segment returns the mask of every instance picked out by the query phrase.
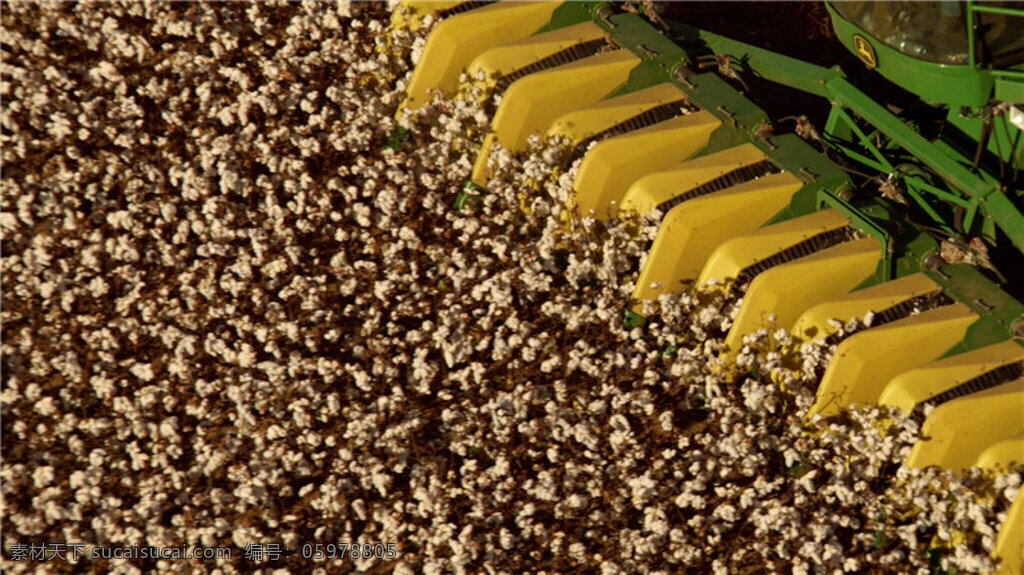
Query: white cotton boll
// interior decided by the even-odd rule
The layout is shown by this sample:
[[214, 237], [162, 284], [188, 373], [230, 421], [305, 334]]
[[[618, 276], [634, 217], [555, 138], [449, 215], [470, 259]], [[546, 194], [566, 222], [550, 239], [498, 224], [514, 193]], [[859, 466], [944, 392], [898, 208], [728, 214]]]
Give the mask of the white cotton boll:
[[540, 370], [544, 373], [550, 373], [554, 371], [561, 363], [561, 359], [557, 356], [551, 356], [543, 361], [540, 366]]
[[377, 490], [381, 497], [387, 497], [390, 488], [392, 483], [392, 479], [390, 475], [381, 471], [382, 472], [375, 472], [372, 476], [372, 483], [375, 489]]
[[717, 507], [713, 513], [713, 516], [727, 522], [734, 522], [737, 520], [738, 516], [736, 509], [732, 504], [722, 504]]
[[681, 493], [675, 500], [676, 505], [681, 508], [690, 508], [698, 510], [704, 509], [706, 505], [705, 500], [703, 496], [689, 493]]
[[662, 509], [654, 507], [649, 507], [644, 510], [644, 532], [665, 536], [669, 531], [669, 525], [666, 514]]
[[817, 468], [801, 476], [797, 483], [801, 488], [810, 493], [814, 493], [817, 488], [814, 482], [814, 479], [818, 472]]
[[50, 416], [57, 413], [57, 405], [53, 398], [49, 396], [47, 396], [38, 400], [33, 406], [33, 410], [43, 416]]
[[611, 416], [609, 421], [609, 425], [613, 430], [623, 432], [630, 432], [630, 426], [628, 421], [624, 415], [618, 413]]
[[801, 458], [800, 454], [796, 450], [792, 448], [788, 448], [783, 454], [786, 466], [791, 467], [797, 463], [800, 462]]
[[101, 277], [97, 276], [90, 281], [87, 287], [94, 298], [98, 298], [108, 293], [109, 289], [109, 284]]
[[40, 466], [32, 474], [34, 486], [38, 489], [41, 489], [51, 484], [55, 478], [54, 468], [51, 466]]
[[271, 424], [267, 429], [265, 433], [267, 440], [272, 441], [286, 437], [287, 435], [286, 431], [280, 426], [276, 424]]
[[253, 367], [256, 363], [257, 356], [255, 351], [250, 344], [243, 344], [242, 351], [237, 354], [236, 358], [239, 366], [246, 368]]
[[131, 214], [128, 210], [120, 210], [111, 212], [107, 215], [106, 219], [109, 224], [116, 229], [127, 230], [131, 229], [134, 223]]
[[361, 499], [355, 499], [351, 504], [351, 508], [359, 519], [365, 521], [367, 517], [366, 505], [364, 500], [360, 498]]
[[663, 432], [672, 432], [674, 428], [674, 422], [673, 424], [674, 414], [670, 411], [666, 411], [659, 415], [658, 420], [659, 424]]
[[752, 382], [742, 387], [744, 398], [744, 406], [751, 411], [759, 411], [768, 396], [768, 390], [764, 387]]
[[8, 211], [0, 212], [0, 228], [6, 233], [11, 233], [16, 231], [18, 227], [18, 218], [12, 213]]
[[865, 327], [871, 327], [874, 321], [875, 317], [875, 313], [869, 310], [865, 315], [863, 319], [863, 323]]
[[130, 369], [130, 371], [134, 376], [143, 381], [148, 382], [153, 380], [155, 376], [151, 363], [134, 363]]

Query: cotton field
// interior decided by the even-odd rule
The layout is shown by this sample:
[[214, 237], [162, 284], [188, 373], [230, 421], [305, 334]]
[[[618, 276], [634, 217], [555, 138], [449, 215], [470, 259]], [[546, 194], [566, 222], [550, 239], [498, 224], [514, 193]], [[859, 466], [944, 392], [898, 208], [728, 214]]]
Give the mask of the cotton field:
[[[594, 222], [565, 210], [577, 166], [560, 168], [565, 143], [536, 141], [527, 155], [495, 151], [493, 185], [461, 210], [454, 207], [489, 121], [475, 103], [441, 98], [404, 118], [405, 139], [394, 118], [412, 67], [432, 26], [388, 36], [386, 5], [370, 3], [4, 3], [2, 16], [2, 419], [3, 571], [10, 573], [264, 572], [269, 573], [963, 573], [990, 570], [995, 535], [1021, 485], [1022, 469], [996, 476], [903, 467], [922, 421], [872, 409], [852, 410], [830, 421], [804, 419], [836, 341], [805, 344], [791, 355], [786, 331], [766, 329], [750, 336], [733, 363], [717, 359], [740, 300], [711, 291], [662, 298], [645, 328], [624, 331], [621, 314], [657, 225], [655, 221]], [[230, 547], [232, 556], [213, 559], [91, 558], [92, 548]], [[17, 545], [83, 544], [78, 561], [17, 557]], [[317, 545], [394, 545], [393, 557], [310, 556]], [[258, 558], [242, 552], [249, 544], [281, 545], [280, 556]]]

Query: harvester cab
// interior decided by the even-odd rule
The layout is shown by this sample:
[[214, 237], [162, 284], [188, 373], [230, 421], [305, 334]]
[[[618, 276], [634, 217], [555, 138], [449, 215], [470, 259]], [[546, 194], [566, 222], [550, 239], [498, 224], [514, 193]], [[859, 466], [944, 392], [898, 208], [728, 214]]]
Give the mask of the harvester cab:
[[838, 39], [867, 66], [927, 102], [946, 109], [944, 141], [972, 159], [972, 167], [998, 176], [1003, 187], [1012, 193], [1021, 191], [1020, 167], [1024, 160], [1024, 147], [1017, 140], [1024, 125], [1024, 3], [895, 2], [891, 3], [838, 2], [828, 4]]
[[[568, 138], [579, 161], [568, 211], [599, 220], [636, 216], [660, 218], [659, 230], [636, 280], [632, 300], [624, 303], [627, 326], [643, 325], [644, 302], [688, 290], [737, 290], [744, 300], [725, 340], [726, 356], [743, 347], [743, 337], [764, 327], [783, 328], [801, 341], [832, 337], [840, 324], [869, 317], [866, 328], [842, 340], [823, 377], [811, 415], [834, 416], [852, 404], [883, 404], [909, 412], [931, 405], [920, 440], [907, 462], [913, 466], [1004, 468], [1024, 462], [1024, 136], [1024, 7], [1021, 3], [839, 2], [828, 4], [836, 37], [865, 64], [913, 96], [911, 106], [899, 107], [857, 87], [839, 67], [825, 68], [680, 23], [645, 17], [602, 2], [532, 3], [408, 2], [396, 11], [393, 27], [417, 27], [427, 15], [441, 20], [431, 33], [412, 76], [401, 115], [428, 102], [437, 93], [477, 99], [491, 112], [490, 125], [463, 196], [486, 193], [495, 146], [523, 153], [531, 136]], [[750, 99], [749, 83], [765, 81], [818, 96], [829, 110], [823, 127], [803, 117], [773, 118]], [[1024, 572], [1024, 498], [1017, 496], [993, 549], [1005, 573]]]

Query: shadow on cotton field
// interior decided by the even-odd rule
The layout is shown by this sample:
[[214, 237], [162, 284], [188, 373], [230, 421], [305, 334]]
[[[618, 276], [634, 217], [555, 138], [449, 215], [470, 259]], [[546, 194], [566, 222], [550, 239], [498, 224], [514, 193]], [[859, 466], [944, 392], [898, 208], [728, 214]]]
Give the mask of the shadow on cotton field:
[[[397, 126], [393, 117], [432, 22], [415, 33], [386, 34], [386, 7], [373, 3], [10, 3], [2, 15], [3, 446], [3, 568], [5, 572], [234, 572], [509, 573], [869, 573], [953, 573], [988, 569], [996, 530], [1020, 484], [1021, 473], [957, 475], [902, 467], [921, 422], [872, 408], [850, 411], [833, 420], [804, 421], [818, 380], [837, 342], [817, 342], [788, 353], [789, 334], [769, 329], [751, 335], [735, 363], [717, 359], [743, 290], [666, 297], [652, 307], [646, 327], [624, 331], [622, 315], [657, 222], [635, 219], [602, 224], [565, 211], [577, 165], [563, 166], [565, 143], [534, 141], [528, 153], [493, 152], [494, 183], [463, 210], [453, 208], [489, 119], [476, 103], [439, 97]], [[215, 559], [92, 556], [95, 549], [226, 547], [232, 556]], [[82, 558], [32, 557], [28, 551], [55, 544], [82, 545]], [[357, 544], [358, 559], [330, 557]]]

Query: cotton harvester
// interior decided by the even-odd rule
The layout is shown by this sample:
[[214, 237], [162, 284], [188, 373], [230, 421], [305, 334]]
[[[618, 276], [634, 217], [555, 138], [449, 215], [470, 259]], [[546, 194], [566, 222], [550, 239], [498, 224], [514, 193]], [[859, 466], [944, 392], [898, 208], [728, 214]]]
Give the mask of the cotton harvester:
[[[624, 302], [627, 324], [643, 323], [641, 301], [713, 284], [718, 290], [747, 285], [742, 306], [726, 338], [726, 350], [741, 348], [744, 336], [764, 326], [768, 316], [802, 340], [828, 337], [848, 320], [871, 317], [870, 327], [842, 340], [822, 380], [812, 414], [833, 415], [855, 402], [894, 406], [908, 413], [932, 405], [908, 465], [995, 469], [1024, 462], [1024, 88], [1024, 3], [838, 2], [827, 5], [836, 38], [905, 96], [899, 106], [857, 88], [839, 67], [825, 68], [685, 25], [642, 16], [602, 2], [409, 2], [396, 11], [392, 26], [416, 28], [427, 15], [443, 19], [431, 33], [409, 84], [404, 110], [419, 108], [437, 91], [456, 94], [464, 71], [490, 102], [501, 96], [467, 188], [486, 190], [489, 152], [497, 145], [523, 152], [531, 135], [568, 137], [581, 160], [571, 205], [582, 216], [604, 220], [630, 214], [662, 213], [659, 231], [637, 280], [632, 302]], [[772, 84], [818, 96], [832, 105], [820, 130], [804, 116], [772, 118], [747, 97], [750, 85]], [[1017, 496], [993, 550], [1004, 573], [1024, 573], [1024, 497]]]

